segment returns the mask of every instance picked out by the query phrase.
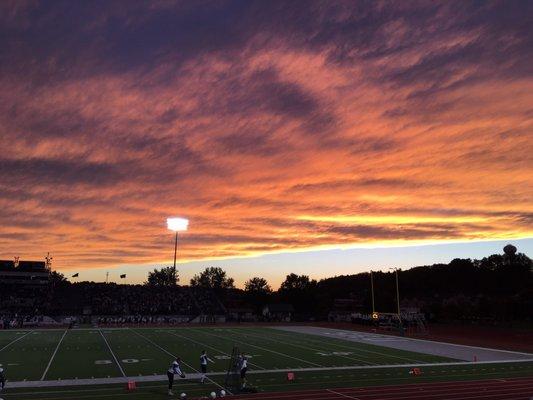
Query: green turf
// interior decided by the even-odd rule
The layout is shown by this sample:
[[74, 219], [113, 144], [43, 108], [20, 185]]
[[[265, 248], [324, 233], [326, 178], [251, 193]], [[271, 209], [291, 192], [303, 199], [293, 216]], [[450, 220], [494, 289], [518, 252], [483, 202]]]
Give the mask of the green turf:
[[[412, 382], [413, 377], [407, 374], [407, 368], [369, 369], [352, 369], [297, 372], [298, 382], [288, 385], [283, 372], [270, 372], [253, 375], [254, 371], [283, 369], [370, 366], [458, 361], [442, 357], [393, 349], [365, 343], [358, 343], [336, 338], [327, 338], [266, 328], [192, 327], [154, 329], [93, 329], [18, 331], [0, 331], [0, 363], [5, 368], [8, 381], [37, 380], [56, 381], [68, 379], [85, 379], [110, 377], [163, 375], [176, 354], [184, 361], [183, 370], [188, 373], [197, 372], [200, 352], [205, 349], [215, 362], [209, 365], [210, 372], [226, 372], [228, 359], [235, 345], [249, 356], [250, 382], [263, 390], [283, 390]], [[125, 392], [123, 385], [98, 385], [96, 380], [94, 385], [79, 387], [64, 387], [25, 389], [8, 389], [1, 395], [5, 399], [53, 399], [76, 398], [98, 399], [126, 397], [132, 399], [165, 398], [165, 382], [142, 383], [136, 392]], [[518, 376], [533, 372], [533, 363], [472, 368], [459, 362], [458, 366], [427, 367], [426, 373], [417, 380], [462, 379], [476, 379], [494, 376]], [[190, 395], [204, 395], [218, 387], [213, 383], [203, 384], [179, 379], [177, 391], [184, 390]], [[212, 377], [222, 384], [224, 375]]]
[[25, 332], [0, 331], [0, 340], [5, 346], [14, 340], [18, 340], [0, 352], [0, 363], [4, 365], [10, 381], [40, 380], [45, 372], [44, 380], [72, 379], [112, 377], [129, 376], [164, 374], [174, 355], [179, 355], [184, 362], [185, 371], [193, 372], [197, 369], [200, 351], [205, 349], [216, 363], [210, 365], [211, 372], [221, 372], [227, 369], [229, 355], [235, 345], [250, 356], [251, 369], [273, 369], [381, 365], [451, 361], [447, 358], [416, 353], [330, 338], [323, 338], [310, 335], [290, 333], [268, 328], [201, 328], [152, 329], [108, 329], [68, 330], [52, 360], [52, 356], [64, 332], [60, 330]]

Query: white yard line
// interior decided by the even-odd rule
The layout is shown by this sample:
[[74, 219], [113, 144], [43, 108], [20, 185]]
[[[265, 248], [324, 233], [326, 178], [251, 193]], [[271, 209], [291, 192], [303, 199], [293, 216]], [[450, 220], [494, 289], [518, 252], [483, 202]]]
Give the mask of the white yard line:
[[100, 328], [98, 331], [105, 342], [107, 346], [119, 369], [123, 376], [126, 377], [126, 375], [120, 363], [112, 349], [108, 342], [108, 341], [101, 330]]
[[25, 334], [21, 336], [20, 336], [16, 339], [15, 339], [0, 349], [0, 352], [7, 348], [18, 341], [22, 339], [31, 333], [33, 331], [30, 331]]
[[[317, 339], [313, 339], [309, 338], [304, 340], [315, 342], [320, 341], [319, 338], [328, 338], [337, 340], [341, 340], [347, 344], [341, 344], [330, 342], [329, 345], [334, 345], [338, 347], [354, 350], [354, 345], [373, 346], [382, 347], [386, 347], [382, 344], [376, 344], [357, 341], [349, 340], [345, 338], [339, 337], [334, 337], [314, 334], [309, 332], [304, 332], [285, 330], [281, 328], [274, 328], [280, 331], [287, 332], [299, 333], [305, 335], [317, 336]], [[360, 348], [358, 348], [355, 350], [367, 353], [376, 354], [385, 357], [390, 357], [399, 359], [403, 361], [408, 361], [422, 363], [425, 361], [402, 356], [398, 356]], [[392, 347], [387, 347], [387, 349], [392, 349], [394, 350], [407, 352], [416, 353], [416, 351], [400, 349]], [[353, 345], [350, 345], [351, 342]]]
[[338, 395], [342, 397], [348, 398], [356, 400], [360, 400], [359, 398], [352, 396], [347, 395], [330, 389], [326, 389], [327, 391], [336, 395]]
[[[280, 342], [286, 345], [300, 348], [317, 352], [331, 352], [331, 350], [318, 349], [289, 342], [270, 338], [257, 334], [252, 334], [247, 332], [245, 333], [239, 333], [232, 329], [228, 329], [232, 332], [246, 336], [247, 335], [256, 337], [262, 339], [276, 342]], [[377, 365], [379, 364], [367, 361], [357, 358], [339, 354], [335, 354], [332, 356], [348, 359], [353, 361], [357, 361], [363, 363], [367, 365]]]
[[[285, 357], [293, 359], [301, 362], [305, 362], [307, 364], [313, 365], [317, 367], [324, 367], [323, 365], [312, 362], [302, 359], [285, 354], [272, 350], [259, 346], [255, 345], [239, 340], [235, 340], [237, 342], [245, 345], [248, 346], [254, 347], [262, 350], [265, 351]], [[232, 338], [227, 338], [212, 334], [211, 333], [203, 332], [204, 333], [211, 336], [228, 340], [233, 340]]]
[[68, 331], [66, 328], [52, 355], [44, 372], [40, 380], [43, 381], [54, 359], [56, 354]]
[[[143, 335], [142, 335], [134, 330], [128, 328], [128, 329], [147, 341], [162, 351], [171, 356], [175, 359], [177, 356], [160, 346], [149, 338]], [[230, 391], [208, 377], [206, 377], [206, 379], [217, 386], [222, 389], [225, 389], [230, 395], [232, 394]], [[199, 371], [193, 367], [182, 360], [183, 365], [184, 364], [197, 373], [199, 373]]]
[[[212, 349], [219, 353], [223, 354], [227, 356], [231, 356], [231, 354], [225, 352], [212, 346], [206, 344], [195, 340], [185, 336], [180, 335], [170, 331], [165, 331], [165, 332], [174, 336], [177, 337], [185, 339], [204, 347]], [[267, 369], [251, 362], [248, 363], [263, 370]]]

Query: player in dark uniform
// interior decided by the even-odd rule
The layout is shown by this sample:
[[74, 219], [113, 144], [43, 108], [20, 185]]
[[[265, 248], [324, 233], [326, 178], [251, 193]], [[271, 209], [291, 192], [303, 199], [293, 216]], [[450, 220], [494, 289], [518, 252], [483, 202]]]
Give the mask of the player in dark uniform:
[[174, 380], [174, 375], [178, 374], [181, 378], [185, 378], [185, 374], [182, 372], [181, 367], [181, 360], [178, 356], [175, 361], [174, 360], [170, 367], [167, 371], [167, 375], [169, 384], [168, 389], [168, 395], [171, 396], [173, 395], [172, 389]]

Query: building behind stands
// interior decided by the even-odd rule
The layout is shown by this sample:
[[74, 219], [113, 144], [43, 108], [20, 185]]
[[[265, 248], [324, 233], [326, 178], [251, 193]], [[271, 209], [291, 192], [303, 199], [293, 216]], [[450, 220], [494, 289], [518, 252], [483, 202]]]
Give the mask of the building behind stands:
[[9, 284], [7, 285], [28, 286], [40, 286], [47, 285], [49, 281], [50, 270], [44, 261], [22, 261], [0, 260], [0, 285]]

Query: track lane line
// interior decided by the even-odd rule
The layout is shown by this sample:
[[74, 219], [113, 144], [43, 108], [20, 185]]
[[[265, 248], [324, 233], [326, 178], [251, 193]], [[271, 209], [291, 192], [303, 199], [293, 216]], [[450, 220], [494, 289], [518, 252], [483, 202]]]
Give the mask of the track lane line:
[[[487, 387], [487, 384], [499, 385], [491, 389], [499, 389], [501, 386], [497, 379], [490, 380], [462, 381], [438, 382], [434, 382], [385, 386], [355, 387], [345, 387], [335, 388], [335, 391], [341, 392], [345, 391], [349, 393], [353, 391], [359, 396], [386, 396], [395, 395], [395, 393], [384, 394], [384, 392], [398, 391], [402, 393], [411, 391], [418, 393], [423, 390], [445, 390], [451, 386], [472, 388], [476, 387], [480, 389]], [[291, 392], [275, 392], [245, 395], [239, 397], [239, 400], [256, 399], [290, 399], [298, 399], [301, 397], [309, 398], [311, 396], [323, 394], [325, 389], [304, 389]], [[525, 377], [508, 379], [514, 383], [507, 389], [522, 389], [517, 386], [528, 385], [533, 386], [533, 378]]]
[[[400, 393], [387, 393], [376, 391], [376, 393], [363, 393], [355, 388], [351, 391], [341, 392], [345, 394], [357, 394], [360, 398], [360, 400], [380, 400], [389, 397], [400, 400], [407, 399], [424, 399], [443, 396], [447, 399], [452, 397], [459, 396], [458, 398], [477, 398], [484, 398], [489, 395], [495, 396], [498, 395], [524, 394], [524, 389], [532, 388], [529, 384], [525, 384], [522, 386], [505, 387], [497, 388], [493, 387], [485, 390], [481, 387], [477, 388], [473, 387], [464, 387], [433, 389], [428, 388], [424, 390], [420, 389], [416, 390], [413, 388], [411, 392], [404, 390]], [[513, 393], [517, 391], [519, 393]]]
[[331, 389], [326, 389], [326, 391], [327, 391], [341, 397], [348, 398], [356, 400], [361, 400], [360, 398], [352, 396], [337, 392]]

